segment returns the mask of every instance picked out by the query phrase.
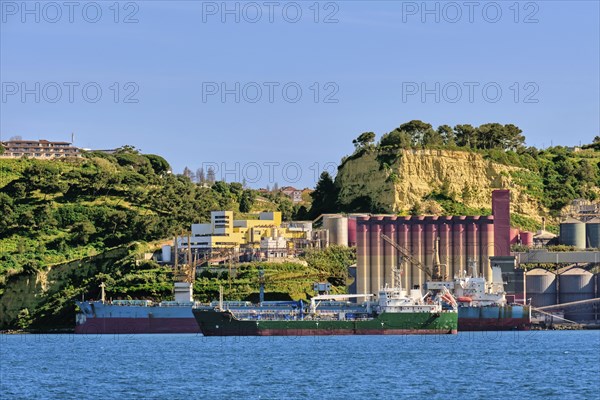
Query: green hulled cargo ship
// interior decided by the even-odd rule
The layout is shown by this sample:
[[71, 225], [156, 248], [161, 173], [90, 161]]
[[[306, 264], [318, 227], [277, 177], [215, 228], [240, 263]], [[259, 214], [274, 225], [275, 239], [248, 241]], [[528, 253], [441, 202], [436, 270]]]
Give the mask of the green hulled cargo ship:
[[204, 336], [295, 336], [318, 335], [376, 335], [425, 334], [457, 334], [458, 316], [455, 302], [451, 295], [447, 292], [432, 298], [430, 293], [422, 296], [420, 290], [412, 290], [409, 296], [399, 288], [386, 288], [379, 291], [377, 303], [367, 301], [361, 305], [339, 301], [355, 297], [369, 297], [373, 295], [325, 295], [312, 297], [309, 308], [305, 308], [302, 302], [292, 305], [264, 307], [260, 306], [231, 310], [218, 307], [211, 309], [193, 309], [193, 314]]

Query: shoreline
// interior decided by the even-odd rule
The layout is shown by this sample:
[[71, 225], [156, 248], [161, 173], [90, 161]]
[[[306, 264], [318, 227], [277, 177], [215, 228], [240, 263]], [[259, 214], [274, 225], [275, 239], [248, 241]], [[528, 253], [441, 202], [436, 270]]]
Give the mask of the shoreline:
[[[529, 330], [542, 331], [571, 331], [594, 330], [600, 330], [600, 324], [590, 324], [586, 325], [580, 325], [576, 326], [564, 325], [556, 325], [545, 327], [532, 324]], [[23, 335], [46, 334], [76, 334], [74, 329], [64, 328], [66, 329], [42, 330], [32, 330], [12, 329], [0, 330], [0, 335]], [[478, 331], [458, 331], [458, 333], [469, 333], [476, 332]], [[495, 330], [499, 332], [505, 332], [502, 330]]]

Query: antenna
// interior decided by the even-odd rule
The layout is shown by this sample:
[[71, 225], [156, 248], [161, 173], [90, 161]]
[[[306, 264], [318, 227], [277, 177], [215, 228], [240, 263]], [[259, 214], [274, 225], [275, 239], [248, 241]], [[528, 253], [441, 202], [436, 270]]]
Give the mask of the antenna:
[[223, 310], [223, 287], [221, 284], [219, 287], [219, 308], [222, 312]]
[[476, 263], [474, 259], [470, 258], [468, 260], [468, 264], [472, 271], [472, 276], [473, 278], [477, 278], [478, 277], [478, 273]]
[[105, 303], [105, 284], [103, 281], [99, 286], [101, 289], [101, 302], [104, 303]]
[[187, 281], [193, 284], [193, 272], [192, 272], [194, 268], [192, 260], [191, 241], [191, 236], [192, 235], [188, 234], [187, 239], [188, 248], [187, 249], [187, 264], [188, 270], [186, 274]]
[[396, 265], [393, 270], [394, 272], [393, 277], [394, 281], [393, 283], [393, 287], [398, 289], [399, 293], [400, 292], [402, 291], [401, 274], [401, 269]]
[[177, 270], [178, 264], [178, 236], [175, 236], [174, 245], [174, 270]]
[[259, 292], [259, 304], [260, 302], [261, 306], [264, 301], [264, 287], [265, 283], [264, 270], [262, 267], [259, 271], [259, 285], [260, 283]]

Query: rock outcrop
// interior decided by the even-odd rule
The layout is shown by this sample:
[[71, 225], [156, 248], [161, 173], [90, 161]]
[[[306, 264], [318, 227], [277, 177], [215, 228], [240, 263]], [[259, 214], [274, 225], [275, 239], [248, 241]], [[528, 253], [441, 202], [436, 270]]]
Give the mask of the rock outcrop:
[[[499, 164], [483, 158], [481, 154], [475, 152], [425, 149], [425, 150], [399, 150], [396, 159], [388, 166], [378, 159], [376, 151], [367, 151], [361, 156], [346, 160], [339, 169], [336, 179], [336, 184], [339, 189], [339, 201], [343, 205], [359, 204], [369, 200], [373, 209], [391, 213], [405, 213], [417, 204], [422, 204], [427, 197], [433, 193], [445, 193], [449, 198], [470, 208], [491, 209], [491, 192], [495, 189], [510, 189], [512, 193], [512, 211], [538, 221], [547, 213], [538, 200], [527, 194], [525, 188], [521, 186], [512, 178], [512, 174], [522, 168]], [[440, 205], [439, 212], [431, 211], [425, 213], [436, 214], [443, 213], [443, 209]]]

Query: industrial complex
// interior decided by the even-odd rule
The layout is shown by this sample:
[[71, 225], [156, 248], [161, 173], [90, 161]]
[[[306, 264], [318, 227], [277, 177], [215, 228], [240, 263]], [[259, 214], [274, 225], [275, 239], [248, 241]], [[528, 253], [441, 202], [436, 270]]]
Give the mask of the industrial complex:
[[[231, 211], [213, 211], [210, 223], [192, 225], [190, 235], [176, 238], [175, 246], [189, 249], [195, 254], [220, 262], [227, 260], [231, 262], [293, 258], [309, 247], [323, 248], [332, 245], [357, 247], [357, 263], [349, 268], [349, 274], [355, 278], [349, 289], [350, 293], [377, 293], [380, 288], [394, 285], [395, 269], [401, 269], [401, 286], [408, 289], [424, 289], [431, 278], [428, 269], [439, 263], [443, 270], [441, 274], [447, 279], [462, 276], [479, 276], [491, 283], [494, 278], [493, 268], [498, 267], [501, 271], [506, 297], [509, 302], [540, 308], [540, 316], [546, 320], [550, 317], [559, 321], [599, 321], [599, 304], [593, 300], [600, 298], [599, 274], [592, 267], [600, 263], [600, 218], [593, 213], [586, 213], [585, 221], [569, 217], [560, 224], [560, 235], [547, 232], [544, 225], [536, 233], [510, 228], [510, 190], [495, 190], [492, 194], [492, 215], [470, 216], [414, 216], [351, 214], [325, 214], [313, 221], [283, 222], [279, 212], [261, 212], [256, 219], [235, 220]], [[564, 245], [575, 251], [551, 252], [545, 247], [550, 244]], [[162, 255], [165, 261], [170, 260], [171, 246], [164, 246]], [[517, 244], [520, 252], [510, 251]]]
[[[235, 254], [256, 259], [267, 259], [291, 257], [295, 255], [297, 250], [310, 246], [312, 238], [312, 222], [296, 222], [282, 223], [281, 212], [260, 212], [257, 219], [234, 220], [233, 211], [212, 211], [211, 216], [211, 222], [202, 224], [192, 224], [190, 235], [176, 238], [178, 247], [189, 247], [193, 253], [198, 255], [215, 254]], [[171, 249], [167, 247], [163, 250], [169, 255]]]

